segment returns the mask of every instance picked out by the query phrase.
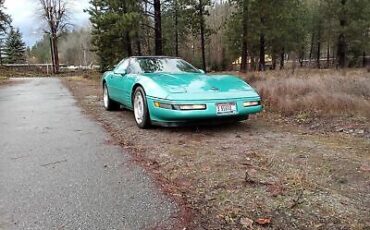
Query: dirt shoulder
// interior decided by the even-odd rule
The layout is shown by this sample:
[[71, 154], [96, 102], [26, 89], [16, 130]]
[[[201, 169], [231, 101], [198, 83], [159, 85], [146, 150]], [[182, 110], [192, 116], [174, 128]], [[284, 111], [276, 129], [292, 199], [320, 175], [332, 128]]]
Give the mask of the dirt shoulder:
[[0, 77], [0, 85], [3, 85], [8, 82], [8, 78], [4, 77]]
[[188, 229], [233, 229], [237, 228], [298, 229], [361, 229], [370, 228], [370, 139], [365, 136], [359, 137], [343, 133], [319, 132], [284, 122], [269, 121], [269, 116], [253, 117], [249, 121], [231, 125], [222, 125], [210, 127], [178, 128], [174, 129], [158, 128], [143, 130], [137, 129], [132, 112], [128, 111], [106, 112], [101, 105], [101, 87], [97, 81], [76, 77], [63, 79], [63, 83], [70, 89], [80, 105], [87, 114], [101, 123], [111, 134], [117, 142], [132, 153], [162, 184], [172, 196], [183, 202], [186, 208], [192, 210], [192, 218], [187, 217]]
[[22, 82], [22, 79], [15, 79], [3, 77], [0, 77], [0, 87], [5, 87], [11, 85], [18, 84]]

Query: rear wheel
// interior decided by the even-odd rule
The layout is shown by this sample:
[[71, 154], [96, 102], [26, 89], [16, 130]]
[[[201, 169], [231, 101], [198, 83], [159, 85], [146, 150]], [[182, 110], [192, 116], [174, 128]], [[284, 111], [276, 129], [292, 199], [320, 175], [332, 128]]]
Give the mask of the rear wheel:
[[145, 129], [146, 128], [150, 127], [150, 117], [147, 104], [145, 91], [141, 87], [137, 87], [134, 93], [133, 103], [135, 120], [139, 128]]
[[116, 102], [111, 99], [110, 100], [108, 89], [105, 83], [103, 86], [103, 103], [106, 110], [110, 111], [114, 110], [118, 110], [120, 107], [119, 103]]

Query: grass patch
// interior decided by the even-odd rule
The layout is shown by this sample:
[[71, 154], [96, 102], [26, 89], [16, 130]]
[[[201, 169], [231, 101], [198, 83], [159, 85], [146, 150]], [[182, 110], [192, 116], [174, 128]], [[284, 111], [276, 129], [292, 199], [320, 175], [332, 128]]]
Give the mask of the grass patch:
[[308, 70], [302, 69], [294, 72], [290, 71], [270, 71], [258, 73], [237, 74], [252, 84], [260, 94], [268, 111], [279, 113], [284, 116], [327, 117], [334, 117], [339, 116], [346, 117], [350, 116], [370, 118], [370, 73], [363, 69], [347, 70], [343, 71], [329, 70]]
[[8, 78], [6, 77], [4, 77], [0, 76], [0, 85], [5, 84], [3, 83], [7, 82]]
[[21, 71], [4, 66], [0, 66], [0, 81], [6, 79], [16, 77], [38, 77], [46, 75], [40, 71], [30, 70], [23, 70]]
[[101, 73], [97, 71], [87, 71], [83, 73], [82, 76], [82, 77], [86, 79], [90, 79], [96, 81], [100, 81], [101, 77], [102, 77], [102, 73]]

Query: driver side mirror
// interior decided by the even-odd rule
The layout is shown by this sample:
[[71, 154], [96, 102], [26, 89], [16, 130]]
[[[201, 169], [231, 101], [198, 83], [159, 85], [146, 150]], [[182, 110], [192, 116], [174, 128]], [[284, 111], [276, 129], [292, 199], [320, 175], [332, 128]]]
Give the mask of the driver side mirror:
[[205, 74], [205, 71], [201, 69], [199, 69], [199, 70], [201, 74]]

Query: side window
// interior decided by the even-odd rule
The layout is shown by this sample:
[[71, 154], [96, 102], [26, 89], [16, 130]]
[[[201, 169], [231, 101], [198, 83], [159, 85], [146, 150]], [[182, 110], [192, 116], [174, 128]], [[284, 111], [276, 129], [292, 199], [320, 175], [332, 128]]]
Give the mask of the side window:
[[129, 69], [129, 73], [134, 74], [139, 74], [143, 72], [143, 70], [140, 65], [138, 59], [132, 59], [131, 63], [130, 61]]
[[126, 59], [122, 61], [121, 61], [115, 69], [114, 72], [119, 74], [124, 73], [125, 73], [125, 70], [126, 72], [129, 64], [129, 60], [131, 59]]
[[127, 72], [128, 74], [132, 73], [132, 63], [130, 60], [128, 67], [127, 68]]

